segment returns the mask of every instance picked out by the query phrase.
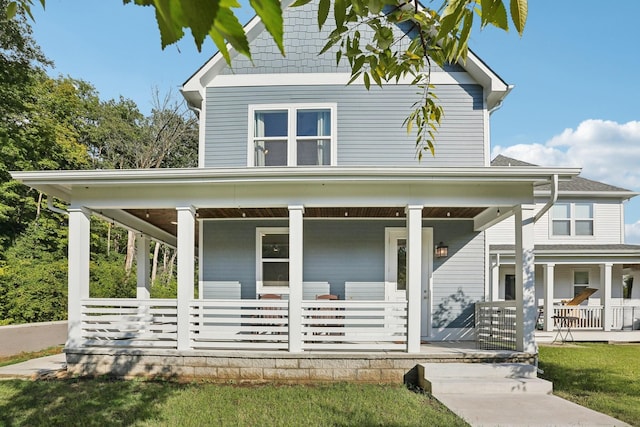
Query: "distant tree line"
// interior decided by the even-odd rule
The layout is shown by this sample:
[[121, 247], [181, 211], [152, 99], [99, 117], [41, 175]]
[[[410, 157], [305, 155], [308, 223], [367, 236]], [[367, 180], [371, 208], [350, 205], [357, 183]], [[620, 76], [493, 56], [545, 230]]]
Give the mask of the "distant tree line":
[[[6, 19], [9, 0], [0, 0], [0, 324], [21, 323], [67, 319], [67, 216], [48, 210], [46, 196], [11, 179], [10, 170], [56, 170], [106, 168], [128, 169], [143, 168], [192, 167], [197, 164], [197, 121], [191, 112], [170, 93], [163, 95], [156, 89], [151, 96], [153, 106], [150, 115], [143, 114], [134, 102], [123, 97], [116, 100], [101, 101], [97, 91], [90, 83], [69, 77], [49, 77], [45, 69], [53, 65], [46, 57], [33, 39], [30, 26], [21, 11], [12, 19]], [[91, 239], [91, 297], [134, 297], [136, 292], [134, 268], [135, 235], [98, 218], [92, 218]], [[174, 253], [171, 248], [154, 242], [148, 251], [154, 262], [152, 296], [169, 297], [175, 294]], [[57, 201], [52, 202], [59, 208], [65, 208]]]

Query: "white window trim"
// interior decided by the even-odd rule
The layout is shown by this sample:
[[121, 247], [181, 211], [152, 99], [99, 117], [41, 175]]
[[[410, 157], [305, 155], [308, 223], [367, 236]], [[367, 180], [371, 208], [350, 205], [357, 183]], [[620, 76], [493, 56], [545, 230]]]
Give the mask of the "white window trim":
[[[263, 276], [262, 265], [263, 261], [262, 256], [262, 236], [269, 234], [289, 234], [289, 227], [256, 227], [256, 292], [257, 296], [268, 293], [283, 294], [289, 295], [289, 287], [271, 286], [263, 286]], [[288, 258], [286, 262], [290, 262]], [[283, 263], [284, 259], [282, 259]]]
[[[553, 209], [548, 212], [549, 218], [549, 239], [583, 239], [592, 240], [596, 238], [596, 203], [585, 201], [575, 201], [571, 202], [560, 202], [555, 205], [569, 205], [569, 217], [565, 219], [568, 220], [570, 225], [569, 235], [555, 235], [553, 231], [554, 220]], [[576, 235], [575, 230], [575, 224], [576, 220], [586, 220], [589, 218], [577, 218], [575, 212], [575, 205], [579, 205], [582, 204], [591, 204], [592, 209], [593, 235]]]
[[[308, 166], [311, 167], [324, 167], [337, 165], [337, 103], [297, 103], [291, 104], [285, 103], [283, 104], [256, 104], [248, 106], [247, 163], [247, 167], [256, 167], [255, 162], [254, 135], [255, 111], [278, 110], [288, 110], [288, 118], [295, 117], [295, 112], [300, 109], [329, 109], [331, 113], [330, 165]], [[290, 119], [288, 124], [287, 147], [287, 167], [292, 167], [297, 166], [297, 151], [295, 121]]]

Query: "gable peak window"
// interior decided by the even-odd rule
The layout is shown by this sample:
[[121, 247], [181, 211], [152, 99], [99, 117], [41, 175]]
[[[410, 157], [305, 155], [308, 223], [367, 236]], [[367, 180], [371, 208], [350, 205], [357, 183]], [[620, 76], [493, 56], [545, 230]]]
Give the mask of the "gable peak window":
[[593, 203], [587, 203], [577, 202], [575, 203], [556, 203], [551, 210], [551, 232], [552, 236], [594, 236], [594, 207]]
[[335, 124], [335, 104], [298, 104], [289, 106], [285, 105], [249, 106], [250, 126], [249, 157], [249, 166], [326, 166], [335, 164], [336, 129]]

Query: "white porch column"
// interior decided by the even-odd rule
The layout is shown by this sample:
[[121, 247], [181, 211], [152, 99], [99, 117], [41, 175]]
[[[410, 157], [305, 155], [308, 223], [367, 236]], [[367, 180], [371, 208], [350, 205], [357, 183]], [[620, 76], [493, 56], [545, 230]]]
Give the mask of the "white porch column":
[[516, 242], [515, 247], [516, 269], [516, 302], [517, 306], [516, 317], [516, 350], [534, 353], [538, 352], [535, 340], [535, 327], [537, 312], [535, 301], [535, 276], [534, 253], [534, 205], [521, 205], [515, 208], [515, 232]]
[[555, 264], [550, 263], [543, 265], [544, 273], [544, 331], [553, 331], [554, 327], [554, 323], [552, 317], [553, 316], [554, 276]]
[[78, 208], [69, 208], [69, 236], [68, 259], [68, 338], [66, 346], [71, 348], [75, 347], [79, 347], [82, 339], [81, 334], [81, 300], [89, 297], [89, 288], [90, 276], [89, 272], [90, 254], [90, 212], [80, 207]]
[[610, 331], [613, 323], [613, 316], [611, 304], [612, 280], [612, 263], [605, 263], [600, 265], [601, 279], [601, 287], [603, 310], [602, 317], [603, 329], [605, 331]]
[[136, 294], [138, 299], [150, 299], [150, 275], [151, 265], [149, 257], [149, 246], [150, 240], [146, 235], [139, 233], [136, 237], [136, 249], [137, 279], [137, 292]]
[[499, 300], [499, 283], [500, 277], [499, 272], [500, 274], [500, 255], [496, 254], [494, 257], [495, 261], [491, 265], [491, 282], [490, 301], [495, 301]]
[[416, 353], [420, 352], [421, 324], [421, 308], [422, 300], [421, 296], [422, 254], [422, 205], [410, 205], [406, 207], [407, 227], [407, 252], [406, 256], [407, 262], [407, 298], [408, 302], [407, 315], [407, 353]]
[[289, 309], [289, 352], [302, 352], [302, 319], [303, 279], [303, 220], [304, 206], [289, 206]]
[[178, 224], [177, 229], [177, 350], [189, 350], [189, 301], [194, 298], [194, 286], [195, 242], [195, 209], [191, 206], [187, 207], [177, 207], [177, 220]]

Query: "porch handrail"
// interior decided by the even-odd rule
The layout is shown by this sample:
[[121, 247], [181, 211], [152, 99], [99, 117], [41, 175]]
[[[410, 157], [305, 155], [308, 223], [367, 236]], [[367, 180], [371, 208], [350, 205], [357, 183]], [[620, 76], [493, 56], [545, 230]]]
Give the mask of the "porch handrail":
[[82, 344], [88, 347], [177, 348], [177, 303], [175, 299], [95, 298], [81, 299], [81, 336], [83, 340]]

